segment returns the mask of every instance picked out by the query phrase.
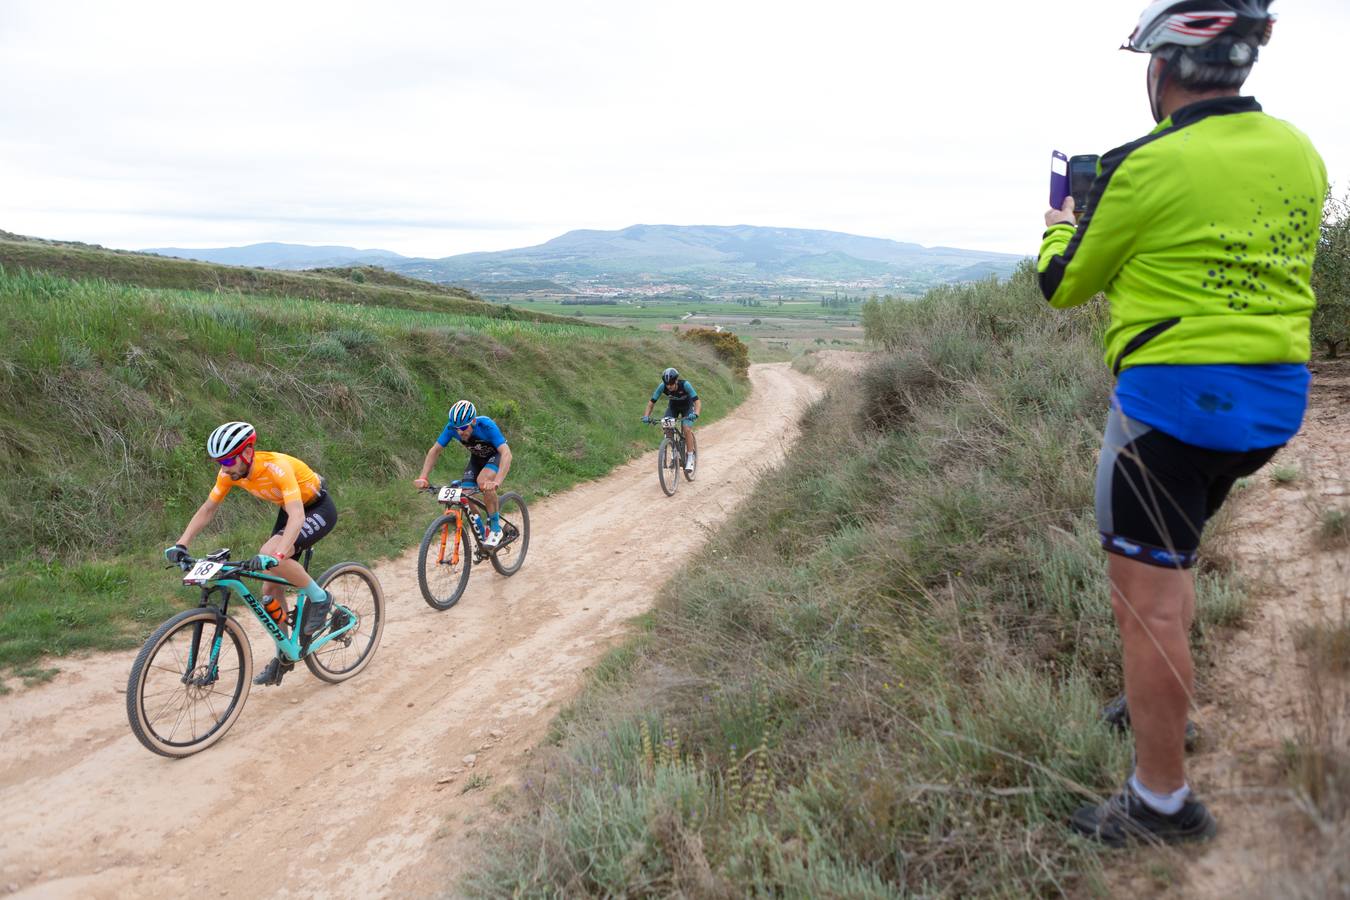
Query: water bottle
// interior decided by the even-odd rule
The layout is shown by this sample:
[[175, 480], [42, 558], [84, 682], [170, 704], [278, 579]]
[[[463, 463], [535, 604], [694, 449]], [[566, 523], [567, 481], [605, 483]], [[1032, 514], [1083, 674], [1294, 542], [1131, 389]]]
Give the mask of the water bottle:
[[269, 616], [279, 625], [284, 625], [286, 617], [286, 609], [284, 604], [278, 599], [274, 597], [268, 597], [264, 605], [264, 607]]

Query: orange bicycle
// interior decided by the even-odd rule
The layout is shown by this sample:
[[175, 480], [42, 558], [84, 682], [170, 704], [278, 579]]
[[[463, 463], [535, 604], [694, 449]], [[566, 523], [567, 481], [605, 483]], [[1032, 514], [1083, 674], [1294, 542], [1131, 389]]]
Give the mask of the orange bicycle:
[[489, 561], [497, 572], [505, 576], [515, 575], [523, 563], [529, 545], [529, 513], [523, 498], [514, 492], [499, 495], [498, 506], [503, 536], [499, 546], [484, 545], [484, 530], [487, 511], [478, 494], [476, 485], [453, 482], [445, 486], [429, 485], [421, 490], [435, 494], [445, 511], [430, 524], [420, 545], [418, 557], [418, 580], [423, 599], [434, 609], [447, 611], [457, 603], [465, 590], [473, 562]]

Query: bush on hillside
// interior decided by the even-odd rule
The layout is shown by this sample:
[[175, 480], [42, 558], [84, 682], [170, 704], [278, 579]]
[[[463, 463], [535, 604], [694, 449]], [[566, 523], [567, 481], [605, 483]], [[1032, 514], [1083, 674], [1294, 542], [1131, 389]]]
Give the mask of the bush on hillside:
[[733, 333], [728, 331], [718, 331], [707, 328], [695, 328], [678, 333], [682, 340], [706, 344], [712, 348], [719, 359], [741, 377], [748, 376], [749, 360], [748, 346]]
[[1334, 358], [1350, 344], [1350, 191], [1342, 199], [1329, 195], [1325, 206], [1321, 234], [1313, 269], [1313, 287], [1318, 302], [1311, 323], [1313, 343], [1323, 348], [1330, 358]]

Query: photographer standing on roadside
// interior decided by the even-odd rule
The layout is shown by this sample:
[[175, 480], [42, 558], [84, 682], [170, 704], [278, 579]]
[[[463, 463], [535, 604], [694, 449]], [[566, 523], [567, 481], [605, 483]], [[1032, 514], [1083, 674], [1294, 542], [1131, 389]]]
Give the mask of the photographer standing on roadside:
[[1076, 221], [1073, 199], [1048, 212], [1038, 265], [1042, 291], [1053, 307], [1077, 306], [1103, 290], [1111, 303], [1106, 359], [1116, 378], [1096, 480], [1096, 515], [1108, 567], [1113, 609], [1122, 640], [1125, 692], [1135, 739], [1136, 768], [1121, 791], [1103, 803], [1076, 811], [1070, 828], [1115, 847], [1133, 840], [1172, 842], [1213, 836], [1216, 822], [1185, 781], [1183, 738], [1194, 679], [1188, 639], [1195, 606], [1194, 565], [1202, 529], [1238, 478], [1259, 470], [1301, 427], [1309, 383], [1309, 318], [1314, 305], [1310, 276], [1327, 185], [1325, 166], [1307, 138], [1289, 124], [1264, 114], [1256, 100], [1238, 94], [1273, 26], [1268, 0], [1162, 0], [1147, 7], [1126, 47], [1150, 55], [1146, 86], [1157, 127], [1148, 135], [1105, 154], [1082, 218]]

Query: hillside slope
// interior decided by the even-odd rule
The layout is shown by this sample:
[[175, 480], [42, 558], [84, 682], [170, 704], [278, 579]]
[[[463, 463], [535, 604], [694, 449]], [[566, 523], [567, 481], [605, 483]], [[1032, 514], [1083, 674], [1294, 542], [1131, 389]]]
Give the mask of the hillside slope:
[[[1119, 652], [1091, 510], [1094, 462], [1110, 381], [1099, 359], [1100, 307], [1065, 313], [1046, 308], [1030, 266], [1009, 281], [938, 290], [920, 300], [868, 304], [868, 337], [888, 350], [863, 372], [849, 375], [807, 412], [783, 467], [762, 479], [740, 510], [668, 587], [637, 635], [599, 666], [581, 699], [558, 716], [552, 740], [497, 804], [510, 813], [482, 831], [479, 857], [462, 862], [459, 890], [474, 896], [778, 896], [843, 897], [1088, 895], [1102, 874], [1099, 851], [1066, 835], [1065, 816], [1080, 803], [1117, 788], [1129, 764], [1129, 746], [1099, 721], [1100, 704], [1119, 689]], [[1200, 575], [1196, 633], [1202, 670], [1216, 629], [1241, 613], [1242, 586], [1226, 571]]]
[[[370, 559], [405, 549], [425, 525], [426, 503], [409, 485], [454, 400], [467, 396], [500, 422], [517, 452], [509, 484], [534, 498], [600, 474], [652, 444], [652, 434], [637, 421], [662, 368], [671, 364], [694, 374], [711, 419], [726, 413], [747, 388], [704, 348], [668, 336], [605, 328], [514, 321], [270, 297], [145, 289], [0, 269], [0, 324], [7, 337], [0, 350], [0, 561], [0, 666], [81, 647], [118, 645], [137, 638], [181, 596], [161, 570], [159, 551], [176, 537], [213, 482], [214, 472], [202, 449], [205, 436], [219, 422], [245, 418], [260, 428], [260, 446], [300, 456], [331, 481], [344, 524], [323, 546], [322, 563], [350, 557]], [[256, 548], [276, 512], [242, 494], [228, 501], [207, 543]], [[439, 474], [459, 474], [463, 454], [451, 448]]]
[[273, 295], [343, 303], [541, 321], [566, 321], [562, 318], [482, 302], [466, 290], [444, 286], [426, 286], [406, 277], [399, 283], [360, 282], [330, 275], [245, 268], [113, 250], [90, 245], [36, 239], [0, 232], [0, 265], [10, 270], [42, 271], [73, 278], [96, 278], [141, 287]]

